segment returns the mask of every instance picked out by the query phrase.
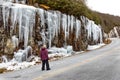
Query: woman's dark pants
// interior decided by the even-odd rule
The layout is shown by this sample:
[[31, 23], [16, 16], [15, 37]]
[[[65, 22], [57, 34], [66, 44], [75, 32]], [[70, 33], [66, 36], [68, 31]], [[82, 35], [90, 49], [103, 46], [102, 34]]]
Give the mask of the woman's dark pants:
[[45, 64], [46, 66], [46, 70], [50, 70], [49, 64], [48, 60], [42, 60], [42, 70], [45, 70]]

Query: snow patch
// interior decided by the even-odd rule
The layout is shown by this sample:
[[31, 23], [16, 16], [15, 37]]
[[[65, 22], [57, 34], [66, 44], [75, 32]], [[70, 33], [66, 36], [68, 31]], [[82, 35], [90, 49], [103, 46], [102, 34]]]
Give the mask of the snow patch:
[[101, 47], [105, 45], [103, 42], [102, 44], [94, 45], [88, 45], [87, 51], [88, 50], [94, 50]]
[[0, 68], [6, 68], [8, 70], [18, 70], [26, 68], [32, 66], [36, 64], [36, 62], [40, 61], [40, 58], [36, 56], [34, 56], [34, 58], [32, 62], [28, 62], [24, 61], [25, 62], [19, 62], [14, 59], [13, 59], [9, 62], [4, 63], [0, 63]]

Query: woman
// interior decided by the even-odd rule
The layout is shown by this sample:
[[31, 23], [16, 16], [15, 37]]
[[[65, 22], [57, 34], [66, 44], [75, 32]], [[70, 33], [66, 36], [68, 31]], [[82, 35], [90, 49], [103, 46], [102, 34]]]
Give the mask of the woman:
[[46, 70], [50, 70], [49, 64], [49, 60], [48, 62], [49, 59], [48, 56], [48, 52], [46, 48], [46, 45], [43, 45], [40, 51], [40, 57], [42, 61], [42, 71], [45, 70], [45, 64], [46, 66]]

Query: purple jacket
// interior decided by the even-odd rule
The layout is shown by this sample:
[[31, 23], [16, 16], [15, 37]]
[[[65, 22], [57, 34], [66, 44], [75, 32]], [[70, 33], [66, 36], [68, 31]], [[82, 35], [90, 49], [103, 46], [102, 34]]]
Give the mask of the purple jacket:
[[48, 56], [48, 52], [46, 48], [42, 48], [40, 52], [40, 56], [41, 60], [45, 60], [49, 59]]

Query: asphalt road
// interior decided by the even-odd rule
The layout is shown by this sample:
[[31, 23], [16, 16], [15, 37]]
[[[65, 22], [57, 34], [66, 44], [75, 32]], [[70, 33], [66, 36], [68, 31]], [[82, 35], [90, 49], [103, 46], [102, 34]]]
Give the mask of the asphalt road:
[[4, 74], [0, 74], [0, 80], [120, 80], [120, 39], [111, 39], [113, 40], [112, 43], [105, 46], [99, 49], [97, 49], [93, 51], [86, 52], [82, 54], [78, 54], [71, 57], [66, 58], [62, 59], [61, 59], [57, 61], [50, 62], [51, 70], [49, 71], [41, 71], [41, 65], [34, 66], [29, 68], [17, 71], [5, 73]]

